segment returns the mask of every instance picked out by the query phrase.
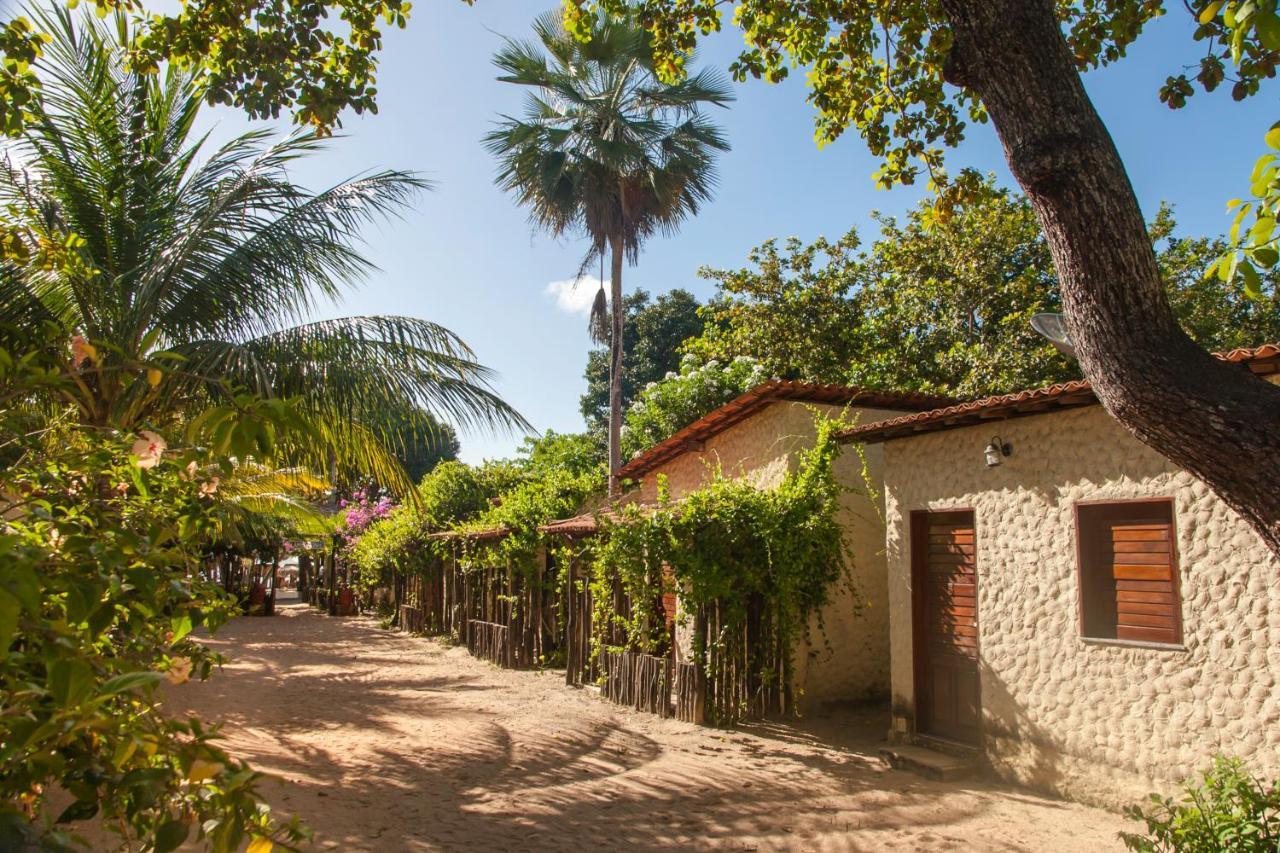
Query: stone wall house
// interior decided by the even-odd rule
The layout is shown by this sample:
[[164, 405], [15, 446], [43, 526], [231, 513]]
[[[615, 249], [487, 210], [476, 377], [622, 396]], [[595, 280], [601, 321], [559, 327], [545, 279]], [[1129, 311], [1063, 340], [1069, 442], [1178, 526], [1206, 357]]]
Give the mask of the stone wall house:
[[[1201, 482], [1130, 436], [1103, 410], [1085, 382], [1073, 382], [856, 427], [841, 436], [883, 453], [892, 672], [893, 739], [936, 745], [968, 743], [1004, 778], [1102, 805], [1120, 805], [1199, 773], [1217, 752], [1242, 758], [1263, 778], [1280, 777], [1280, 565], [1244, 521]], [[1280, 346], [1267, 346], [1219, 355], [1274, 382], [1280, 377]]]
[[[834, 418], [842, 414], [854, 423], [867, 423], [908, 412], [917, 412], [950, 400], [922, 394], [866, 391], [854, 388], [775, 380], [759, 386], [714, 411], [623, 465], [622, 477], [640, 481], [640, 489], [630, 498], [646, 505], [659, 499], [659, 480], [664, 477], [670, 500], [675, 500], [707, 484], [719, 472], [728, 477], [746, 478], [763, 490], [776, 486], [797, 466], [800, 453], [815, 444], [815, 412]], [[864, 479], [863, 462], [857, 453], [845, 452], [836, 461], [836, 476], [850, 491], [843, 496], [839, 519], [846, 534], [848, 579], [831, 590], [831, 603], [811, 620], [808, 643], [793, 652], [795, 681], [801, 705], [840, 701], [862, 701], [888, 695], [888, 614], [883, 525], [878, 494], [870, 494]], [[877, 445], [866, 454], [866, 476], [878, 493], [884, 454]], [[677, 630], [678, 654], [687, 660], [688, 644]]]

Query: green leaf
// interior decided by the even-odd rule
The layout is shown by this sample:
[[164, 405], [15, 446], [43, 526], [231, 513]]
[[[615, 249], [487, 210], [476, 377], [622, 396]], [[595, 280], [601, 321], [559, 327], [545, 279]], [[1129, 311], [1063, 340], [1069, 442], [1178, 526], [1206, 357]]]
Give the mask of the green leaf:
[[140, 687], [153, 685], [159, 682], [163, 677], [162, 673], [151, 671], [136, 671], [115, 676], [103, 684], [100, 690], [100, 695], [112, 695], [132, 690]]
[[1238, 256], [1233, 253], [1228, 258], [1224, 258], [1219, 264], [1218, 269], [1218, 277], [1224, 283], [1230, 283], [1234, 278], [1238, 261]]
[[[1274, 150], [1280, 150], [1280, 127], [1273, 128], [1267, 132], [1264, 138], [1267, 145]], [[1280, 28], [1280, 20], [1275, 19], [1274, 15], [1271, 20], [1276, 20], [1276, 25]]]
[[1251, 245], [1259, 245], [1271, 242], [1272, 235], [1276, 227], [1276, 220], [1270, 217], [1263, 216], [1258, 218], [1250, 229], [1247, 239]]
[[184, 843], [189, 833], [189, 825], [185, 822], [173, 820], [164, 824], [157, 830], [154, 840], [154, 850], [158, 853], [168, 853]]
[[1206, 5], [1198, 17], [1199, 24], [1208, 24], [1216, 18], [1219, 11], [1224, 6], [1224, 0], [1217, 0]]
[[0, 661], [7, 657], [9, 649], [17, 632], [19, 617], [22, 608], [19, 600], [7, 592], [0, 590]]
[[1263, 46], [1270, 50], [1280, 50], [1280, 20], [1273, 11], [1259, 10], [1254, 18], [1254, 27]]
[[1253, 250], [1251, 254], [1254, 261], [1263, 267], [1269, 269], [1275, 266], [1280, 259], [1280, 253], [1275, 248], [1268, 246], [1262, 246]]
[[1258, 274], [1252, 264], [1246, 259], [1242, 259], [1238, 266], [1239, 271], [1241, 274], [1245, 294], [1251, 298], [1256, 299], [1260, 298], [1262, 294], [1261, 282]]
[[40, 616], [42, 611], [39, 580], [33, 566], [20, 564], [16, 566], [6, 567], [5, 571], [0, 574], [0, 588], [6, 591], [20, 602], [25, 610], [32, 616]]
[[190, 613], [185, 613], [175, 616], [171, 619], [171, 628], [173, 636], [169, 643], [177, 643], [188, 635], [193, 630], [193, 623]]
[[88, 697], [93, 687], [93, 671], [87, 663], [81, 660], [58, 659], [49, 666], [46, 682], [48, 689], [57, 703], [65, 707], [75, 706]]

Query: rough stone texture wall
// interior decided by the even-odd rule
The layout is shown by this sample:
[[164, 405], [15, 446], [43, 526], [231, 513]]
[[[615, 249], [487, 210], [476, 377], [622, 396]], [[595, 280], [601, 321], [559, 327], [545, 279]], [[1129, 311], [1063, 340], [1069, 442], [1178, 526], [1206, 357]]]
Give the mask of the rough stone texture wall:
[[[863, 474], [863, 460], [853, 447], [846, 447], [834, 465], [838, 481], [851, 490], [842, 497], [839, 521], [846, 535], [848, 577], [831, 589], [829, 604], [811, 619], [807, 638], [794, 651], [797, 687], [801, 690], [801, 707], [830, 702], [864, 701], [889, 694], [887, 582], [880, 487], [883, 475], [883, 447], [866, 447], [867, 478]], [[813, 410], [836, 417], [843, 407], [780, 400], [708, 440], [702, 451], [684, 453], [645, 475], [640, 491], [640, 501], [656, 501], [659, 475], [665, 475], [672, 500], [704, 485], [720, 470], [725, 476], [746, 478], [762, 490], [776, 486], [797, 465], [799, 452], [812, 447], [815, 436]], [[894, 411], [854, 408], [847, 413], [861, 424], [902, 414]], [[687, 632], [677, 630], [677, 643], [687, 655]], [[874, 484], [875, 494], [869, 494], [865, 480]]]
[[[1130, 437], [1098, 405], [887, 442], [886, 510], [891, 619], [894, 734], [907, 738], [912, 730], [913, 696], [909, 512], [916, 510], [973, 509], [976, 525], [980, 672], [985, 751], [995, 771], [1013, 780], [1102, 805], [1128, 804], [1200, 771], [1217, 752], [1244, 757], [1263, 777], [1280, 777], [1280, 567], [1245, 523], [1203, 484]], [[1148, 497], [1173, 498], [1180, 575], [1184, 649], [1168, 650], [1080, 638], [1074, 509], [1076, 502]], [[985, 467], [982, 451], [995, 434], [1012, 444], [1012, 456], [992, 470]]]

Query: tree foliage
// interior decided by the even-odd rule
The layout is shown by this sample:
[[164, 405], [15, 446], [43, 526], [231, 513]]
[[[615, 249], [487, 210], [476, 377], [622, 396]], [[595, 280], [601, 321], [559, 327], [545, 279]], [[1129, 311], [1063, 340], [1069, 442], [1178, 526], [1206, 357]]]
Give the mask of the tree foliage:
[[410, 486], [391, 449], [414, 431], [413, 442], [428, 439], [426, 413], [449, 422], [502, 426], [522, 421], [489, 387], [490, 373], [452, 332], [420, 318], [371, 316], [307, 322], [318, 303], [334, 299], [374, 267], [356, 248], [362, 226], [399, 212], [427, 184], [406, 172], [380, 171], [313, 193], [289, 181], [287, 169], [296, 159], [314, 154], [321, 143], [309, 133], [271, 143], [261, 130], [245, 134], [210, 152], [190, 136], [202, 101], [197, 77], [172, 67], [163, 75], [141, 75], [126, 68], [128, 32], [64, 10], [39, 19], [53, 35], [39, 66], [45, 84], [25, 135], [12, 146], [21, 156], [0, 167], [0, 203], [7, 208], [10, 264], [0, 271], [0, 312], [13, 324], [0, 331], [0, 341], [18, 353], [41, 348], [60, 358], [76, 380], [62, 395], [84, 423], [128, 429], [160, 417], [198, 417], [202, 410], [244, 391], [261, 398], [298, 398], [312, 422], [315, 441], [276, 444], [287, 462], [325, 471], [331, 459], [404, 491]]
[[547, 536], [538, 528], [552, 521], [569, 517], [581, 511], [590, 499], [600, 494], [605, 486], [606, 469], [595, 442], [587, 434], [562, 434], [549, 431], [540, 437], [527, 439], [510, 465], [515, 477], [508, 487], [498, 494], [490, 507], [467, 523], [454, 526], [462, 533], [502, 528], [507, 533], [502, 538], [477, 542], [463, 540], [459, 563], [465, 568], [483, 568], [494, 565], [508, 565], [524, 571], [534, 570], [539, 550], [547, 544]]
[[854, 328], [863, 321], [851, 296], [865, 284], [858, 253], [859, 239], [853, 230], [835, 242], [820, 238], [807, 245], [792, 236], [780, 248], [777, 240], [769, 240], [748, 254], [749, 267], [733, 270], [701, 268], [698, 275], [716, 283], [717, 295], [700, 311], [706, 323], [703, 333], [684, 342], [683, 350], [705, 362], [728, 363], [740, 355], [754, 359], [766, 376], [838, 383], [844, 381], [856, 354]]
[[[239, 428], [245, 420], [271, 415], [267, 408], [234, 416], [240, 424], [227, 431], [229, 454], [215, 454], [200, 445], [167, 447], [162, 435], [91, 429], [55, 419], [34, 430], [23, 412], [24, 402], [69, 383], [55, 365], [34, 354], [20, 358], [0, 349], [0, 431], [11, 462], [0, 471], [5, 523], [0, 535], [0, 667], [0, 848], [78, 849], [81, 823], [92, 818], [130, 849], [172, 850], [189, 840], [229, 853], [249, 841], [256, 850], [270, 850], [273, 841], [290, 848], [305, 836], [296, 823], [281, 827], [257, 796], [261, 775], [218, 748], [216, 727], [162, 713], [156, 686], [207, 677], [219, 659], [195, 639], [194, 629], [214, 630], [231, 616], [237, 603], [201, 574], [202, 560], [211, 548], [228, 540], [227, 524], [238, 518], [221, 487], [236, 469], [233, 460], [256, 447], [255, 430]], [[64, 790], [72, 799], [60, 812], [52, 812], [51, 793]]]
[[[678, 79], [699, 37], [721, 29], [724, 6], [732, 6], [732, 22], [742, 30], [746, 46], [729, 69], [736, 81], [752, 78], [778, 82], [789, 76], [792, 66], [807, 68], [808, 100], [816, 107], [815, 137], [820, 144], [830, 143], [852, 126], [882, 163], [876, 179], [884, 186], [914, 183], [924, 168], [936, 181], [943, 176], [944, 150], [964, 140], [967, 122], [986, 123], [985, 107], [970, 91], [949, 86], [943, 77], [953, 39], [949, 24], [938, 3], [872, 0], [850, 3], [802, 3], [791, 0], [738, 0], [730, 5], [718, 0], [563, 0], [568, 26], [584, 36], [602, 13], [631, 16], [652, 34], [658, 73]], [[1147, 22], [1163, 12], [1162, 0], [1057, 0], [1054, 4], [1080, 71], [1120, 59]]]
[[[681, 357], [680, 348], [684, 340], [700, 335], [704, 324], [697, 299], [685, 289], [675, 289], [652, 298], [646, 290], [639, 289], [625, 297], [624, 341], [622, 385], [622, 403], [625, 410], [630, 406], [640, 389], [678, 369]], [[581, 399], [581, 410], [589, 432], [603, 434], [607, 426], [609, 407], [609, 354], [607, 349], [596, 349], [589, 352], [585, 375], [587, 389]]]
[[[751, 252], [752, 266], [739, 270], [703, 270], [702, 275], [717, 282], [719, 294], [702, 310], [708, 321], [703, 336], [686, 342], [685, 349], [703, 358], [722, 359], [732, 353], [756, 358], [770, 375], [878, 388], [916, 390], [967, 396], [1001, 393], [1079, 377], [1078, 370], [1032, 330], [1029, 321], [1033, 313], [1060, 311], [1059, 286], [1050, 253], [1029, 204], [1024, 197], [998, 188], [989, 179], [967, 201], [940, 220], [926, 201], [900, 219], [876, 215], [881, 235], [868, 249], [857, 253], [858, 236], [852, 231], [834, 245], [821, 238], [808, 246], [793, 237], [781, 252], [773, 240]], [[1151, 226], [1167, 291], [1178, 319], [1193, 338], [1208, 349], [1220, 350], [1280, 339], [1280, 306], [1275, 276], [1264, 276], [1256, 299], [1205, 278], [1203, 272], [1222, 251], [1223, 241], [1179, 236], [1172, 210], [1162, 207]]]
[[696, 356], [684, 356], [678, 373], [670, 373], [664, 378], [645, 387], [627, 412], [623, 442], [624, 454], [629, 458], [663, 440], [690, 423], [769, 378], [759, 363], [749, 357], [739, 356], [727, 362], [703, 361]]
[[441, 463], [456, 459], [461, 446], [455, 429], [429, 413], [419, 409], [407, 411], [397, 410], [389, 415], [389, 446], [410, 479], [416, 483]]
[[[119, 27], [132, 18], [135, 34], [127, 42], [130, 66], [144, 74], [155, 74], [166, 64], [190, 70], [199, 80], [202, 96], [211, 103], [233, 105], [255, 119], [277, 118], [283, 110], [292, 112], [294, 121], [324, 135], [340, 124], [341, 113], [348, 108], [358, 114], [377, 111], [375, 78], [383, 24], [404, 28], [412, 4], [404, 0], [192, 0], [176, 11], [163, 13], [145, 7], [141, 0], [92, 0], [98, 17], [115, 16]], [[22, 16], [10, 21], [0, 39], [3, 68], [0, 73], [0, 129], [14, 137], [23, 131], [26, 106], [38, 99], [43, 76], [31, 70], [44, 33]]]
[[[784, 656], [783, 678], [790, 678], [790, 653], [807, 628], [808, 618], [828, 601], [832, 587], [846, 574], [845, 542], [836, 515], [844, 488], [836, 482], [831, 465], [840, 450], [833, 433], [840, 423], [819, 417], [815, 445], [802, 454], [795, 469], [773, 490], [717, 474], [703, 487], [651, 508], [631, 504], [614, 517], [602, 519], [602, 532], [577, 555], [590, 568], [594, 595], [593, 652], [605, 651], [609, 636], [622, 636], [624, 647], [650, 654], [663, 651], [654, 645], [669, 639], [647, 602], [658, 601], [663, 593], [678, 590], [686, 619], [701, 607], [715, 607], [722, 622], [719, 636], [710, 644], [695, 636], [693, 659], [703, 670], [709, 685], [722, 678], [745, 677], [750, 684], [778, 677], [776, 670], [727, 673], [726, 661], [749, 660], [759, 663], [760, 649], [781, 649]], [[750, 690], [732, 689], [706, 690], [707, 718], [719, 724], [733, 724], [746, 710], [735, 703]], [[756, 649], [743, 648], [751, 607], [757, 606]], [[613, 586], [618, 580], [632, 605], [622, 612]]]

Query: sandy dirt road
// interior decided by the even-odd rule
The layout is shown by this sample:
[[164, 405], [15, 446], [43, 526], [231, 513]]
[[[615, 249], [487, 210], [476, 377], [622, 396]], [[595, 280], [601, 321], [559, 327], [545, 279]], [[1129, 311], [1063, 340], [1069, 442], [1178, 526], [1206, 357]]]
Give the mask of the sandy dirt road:
[[263, 789], [278, 811], [299, 815], [315, 832], [316, 849], [388, 851], [451, 850], [571, 851], [727, 848], [749, 850], [967, 850], [1092, 851], [1121, 849], [1115, 835], [1127, 822], [1114, 814], [977, 781], [937, 783], [885, 768], [875, 755], [888, 720], [883, 708], [866, 708], [819, 714], [797, 726], [769, 725], [734, 731], [710, 729], [629, 711], [563, 685], [562, 674], [504, 671], [441, 642], [381, 630], [372, 619], [327, 619], [299, 605], [287, 605], [273, 618], [243, 618], [225, 627], [210, 641], [229, 661], [210, 681], [173, 688], [164, 702], [169, 711], [225, 720], [228, 749], [280, 778]]

